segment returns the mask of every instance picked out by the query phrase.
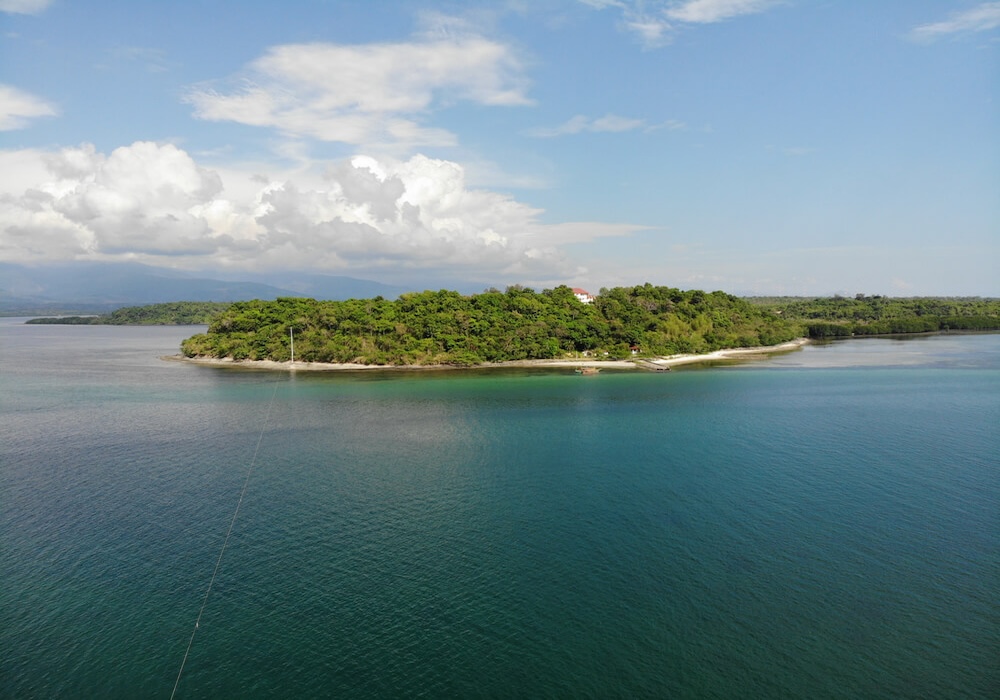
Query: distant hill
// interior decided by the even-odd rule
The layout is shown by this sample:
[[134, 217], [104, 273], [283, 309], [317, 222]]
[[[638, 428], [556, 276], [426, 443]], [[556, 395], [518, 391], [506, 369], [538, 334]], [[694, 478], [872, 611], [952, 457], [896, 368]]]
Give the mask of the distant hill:
[[404, 286], [388, 285], [374, 281], [342, 276], [308, 273], [283, 273], [277, 274], [254, 276], [249, 278], [257, 282], [278, 285], [293, 292], [295, 296], [301, 296], [329, 300], [341, 300], [381, 297], [388, 298], [395, 298], [404, 293], [412, 291], [423, 291]]
[[270, 300], [285, 296], [303, 296], [334, 300], [380, 296], [394, 298], [407, 289], [349, 277], [312, 274], [287, 276], [290, 284], [275, 283], [279, 278], [272, 276], [266, 282], [258, 279], [228, 280], [200, 276], [190, 273], [134, 263], [78, 263], [31, 266], [0, 262], [0, 315], [90, 314], [107, 312], [121, 307], [180, 301], [236, 301], [256, 299]]

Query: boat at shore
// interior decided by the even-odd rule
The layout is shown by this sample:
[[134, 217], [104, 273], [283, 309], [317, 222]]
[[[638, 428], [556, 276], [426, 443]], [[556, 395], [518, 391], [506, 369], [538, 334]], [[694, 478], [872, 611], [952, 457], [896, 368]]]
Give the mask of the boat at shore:
[[600, 368], [587, 366], [588, 367], [579, 367], [575, 369], [575, 374], [586, 375], [595, 375], [600, 372]]

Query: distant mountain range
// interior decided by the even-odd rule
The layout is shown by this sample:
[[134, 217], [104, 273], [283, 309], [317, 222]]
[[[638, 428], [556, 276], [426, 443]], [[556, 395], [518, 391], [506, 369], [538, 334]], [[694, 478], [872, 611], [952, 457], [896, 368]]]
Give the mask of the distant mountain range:
[[34, 266], [0, 263], [0, 315], [26, 315], [100, 313], [127, 306], [176, 301], [235, 301], [253, 299], [271, 300], [281, 296], [300, 296], [334, 300], [381, 296], [392, 299], [411, 289], [351, 277], [316, 274], [291, 274], [254, 277], [249, 275], [244, 280], [224, 280], [134, 263], [80, 263]]

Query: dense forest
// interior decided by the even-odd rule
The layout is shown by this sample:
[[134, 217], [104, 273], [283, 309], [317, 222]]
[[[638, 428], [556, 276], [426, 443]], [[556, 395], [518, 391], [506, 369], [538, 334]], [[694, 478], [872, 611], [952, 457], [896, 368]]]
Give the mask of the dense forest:
[[859, 294], [854, 297], [806, 298], [796, 297], [752, 298], [748, 301], [787, 320], [798, 323], [804, 328], [803, 334], [815, 339], [871, 335], [899, 334], [956, 330], [1000, 330], [1000, 299], [988, 299], [977, 297], [957, 297], [951, 298], [929, 297], [893, 298], [877, 295], [869, 296]]
[[591, 305], [579, 302], [569, 287], [562, 286], [540, 292], [518, 286], [467, 296], [446, 290], [404, 294], [394, 301], [378, 297], [366, 300], [326, 301], [285, 297], [271, 302], [260, 301], [236, 302], [214, 319], [207, 332], [188, 339], [181, 345], [184, 355], [286, 361], [290, 359], [289, 330], [294, 329], [295, 359], [303, 361], [392, 365], [437, 364], [466, 365], [527, 359], [591, 356], [618, 358], [705, 352], [725, 348], [770, 345], [800, 337], [802, 328], [768, 309], [722, 292], [687, 291], [649, 285], [603, 290]]
[[27, 324], [101, 325], [208, 325], [214, 317], [228, 308], [232, 302], [173, 302], [121, 308], [107, 314], [92, 316], [47, 317], [28, 320]]

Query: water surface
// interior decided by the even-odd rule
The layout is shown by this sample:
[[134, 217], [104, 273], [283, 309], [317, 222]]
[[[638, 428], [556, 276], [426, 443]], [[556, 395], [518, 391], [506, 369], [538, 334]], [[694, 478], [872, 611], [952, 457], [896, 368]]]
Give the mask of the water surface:
[[499, 370], [460, 372], [273, 373], [170, 363], [157, 359], [198, 329], [34, 326], [0, 324], [0, 581], [0, 694], [4, 697], [169, 697], [250, 464], [255, 467], [178, 689], [178, 697], [990, 697], [998, 690], [1000, 542], [1000, 335], [936, 336], [913, 340], [867, 339], [815, 346], [763, 362], [660, 373]]

